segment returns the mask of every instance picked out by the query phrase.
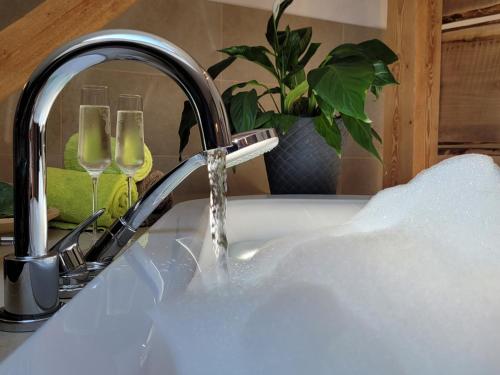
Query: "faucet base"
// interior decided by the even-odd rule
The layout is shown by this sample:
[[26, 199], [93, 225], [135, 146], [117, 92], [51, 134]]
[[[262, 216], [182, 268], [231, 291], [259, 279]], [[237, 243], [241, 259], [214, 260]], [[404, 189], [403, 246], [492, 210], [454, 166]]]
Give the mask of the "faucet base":
[[10, 254], [4, 257], [4, 305], [5, 313], [8, 314], [7, 320], [38, 320], [38, 317], [43, 318], [57, 311], [60, 306], [58, 295], [59, 272], [58, 253], [50, 253], [40, 257], [18, 257], [14, 254]]
[[63, 275], [60, 275], [59, 282], [59, 299], [71, 299], [87, 285], [91, 281], [103, 270], [111, 263], [109, 262], [86, 262], [85, 266], [85, 270], [82, 272], [74, 272]]
[[[53, 313], [40, 316], [16, 316], [9, 313], [3, 308], [0, 308], [0, 331], [7, 332], [31, 332], [35, 331], [53, 315]], [[61, 302], [59, 308], [63, 305]]]

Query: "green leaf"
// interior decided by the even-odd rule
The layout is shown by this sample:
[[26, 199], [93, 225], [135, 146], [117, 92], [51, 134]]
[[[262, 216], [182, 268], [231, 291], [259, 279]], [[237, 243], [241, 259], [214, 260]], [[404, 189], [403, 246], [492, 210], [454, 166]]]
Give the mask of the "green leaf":
[[375, 77], [369, 90], [374, 94], [377, 99], [384, 86], [391, 84], [399, 84], [385, 63], [380, 60], [372, 64], [374, 65]]
[[397, 84], [397, 81], [387, 66], [383, 61], [379, 60], [373, 64], [374, 68], [375, 77], [372, 85], [381, 87], [390, 84]]
[[13, 217], [14, 213], [14, 192], [12, 186], [4, 182], [0, 182], [0, 218]]
[[382, 139], [375, 129], [371, 128], [372, 134], [372, 135], [379, 143], [383, 143]]
[[333, 63], [348, 60], [356, 60], [363, 59], [375, 64], [379, 61], [382, 61], [386, 66], [398, 60], [397, 55], [392, 50], [379, 40], [373, 39], [358, 44], [346, 43], [338, 46], [329, 53], [321, 65], [321, 67]]
[[272, 120], [272, 118], [275, 113], [272, 111], [267, 111], [265, 112], [260, 112], [257, 114], [257, 118], [255, 124], [255, 129], [263, 127], [265, 127], [267, 123]]
[[231, 56], [242, 58], [255, 63], [259, 65], [267, 70], [277, 78], [278, 76], [276, 71], [272, 63], [266, 53], [271, 53], [265, 47], [261, 46], [233, 46], [231, 47], [225, 48], [219, 51]]
[[310, 27], [303, 28], [292, 30], [287, 26], [286, 31], [277, 31], [279, 45], [282, 49], [287, 48], [290, 50], [289, 53], [292, 53], [298, 57], [302, 55], [306, 50], [310, 43], [312, 36], [312, 28]]
[[299, 58], [306, 50], [310, 42], [312, 35], [312, 29], [311, 27], [294, 30], [292, 30], [287, 26], [286, 30], [278, 32], [278, 46], [277, 50], [278, 54], [278, 65], [281, 70], [287, 72], [296, 71], [304, 67], [299, 65]]
[[344, 114], [341, 114], [342, 119], [345, 126], [348, 131], [351, 135], [354, 140], [361, 146], [373, 155], [381, 162], [381, 159], [377, 149], [374, 145], [373, 140], [374, 134], [372, 130], [371, 125], [360, 120]]
[[303, 96], [303, 97], [298, 98], [298, 100], [294, 102], [290, 110], [289, 114], [305, 117], [313, 117], [318, 114], [317, 113], [311, 112], [308, 107], [309, 101], [308, 103], [308, 98]]
[[282, 134], [286, 134], [293, 125], [297, 122], [298, 118], [297, 116], [279, 113], [273, 113], [270, 121], [265, 124], [265, 127], [270, 128], [274, 128]]
[[374, 78], [374, 67], [368, 62], [360, 60], [360, 61], [345, 63], [337, 63], [310, 71], [308, 77], [308, 81], [315, 95], [322, 99], [340, 112], [366, 122], [369, 120], [364, 110], [366, 92], [370, 86]]
[[270, 45], [275, 49], [276, 43], [276, 39], [277, 31], [280, 19], [282, 15], [286, 9], [294, 0], [276, 0], [273, 5], [273, 13], [268, 21], [266, 34], [266, 38]]
[[190, 133], [191, 128], [197, 124], [197, 120], [195, 114], [189, 101], [185, 101], [181, 117], [181, 121], [180, 123], [178, 132], [180, 141], [179, 150], [179, 161], [182, 160], [182, 152], [188, 143], [189, 139]]
[[212, 79], [216, 79], [216, 78], [219, 74], [233, 63], [236, 59], [236, 57], [232, 56], [226, 58], [212, 66], [207, 69], [207, 73], [209, 74]]
[[272, 8], [273, 14], [273, 19], [275, 24], [278, 25], [280, 19], [282, 15], [286, 9], [293, 1], [294, 0], [275, 0], [273, 4], [273, 10]]
[[381, 41], [377, 39], [373, 39], [357, 44], [369, 58], [373, 61], [382, 60], [387, 66], [397, 61], [398, 59], [397, 55], [385, 44]]
[[374, 96], [378, 99], [381, 91], [382, 91], [382, 87], [381, 86], [371, 85], [370, 88], [370, 90]]
[[311, 89], [309, 89], [308, 102], [308, 113], [312, 113], [316, 110], [317, 106], [317, 99]]
[[333, 49], [327, 56], [323, 62], [322, 66], [333, 63], [340, 62], [347, 59], [356, 59], [369, 60], [365, 54], [362, 48], [355, 44], [349, 43], [344, 44], [340, 45]]
[[274, 88], [269, 88], [267, 89], [262, 93], [258, 96], [259, 99], [264, 96], [270, 94], [279, 94], [281, 91], [279, 87], [272, 87]]
[[292, 89], [306, 80], [306, 77], [304, 69], [303, 70], [302, 68], [298, 70], [290, 73], [288, 75], [284, 77], [283, 81], [288, 88]]
[[237, 93], [231, 100], [230, 114], [233, 125], [237, 133], [255, 129], [255, 124], [257, 112], [257, 93], [255, 89], [250, 90], [252, 91], [246, 91]]
[[289, 113], [294, 103], [308, 91], [309, 87], [308, 82], [305, 80], [297, 86], [292, 90], [289, 92], [285, 98], [284, 105], [285, 103], [285, 112]]
[[227, 108], [229, 107], [230, 103], [233, 93], [236, 89], [243, 88], [247, 86], [261, 87], [265, 89], [264, 93], [258, 96], [258, 98], [269, 93], [274, 93], [277, 89], [279, 93], [279, 88], [271, 88], [255, 80], [251, 80], [244, 82], [234, 84], [225, 90], [221, 96]]
[[335, 108], [325, 101], [320, 97], [316, 97], [317, 104], [320, 111], [320, 115], [323, 115], [332, 125], [334, 122]]
[[299, 64], [300, 66], [305, 67], [316, 52], [319, 47], [320, 47], [321, 43], [311, 43], [309, 46], [309, 47], [303, 57], [300, 59]]
[[341, 133], [336, 123], [330, 120], [323, 114], [318, 116], [313, 119], [316, 131], [324, 138], [327, 144], [334, 148], [338, 155], [341, 156], [342, 142], [342, 138]]
[[263, 88], [267, 91], [270, 90], [268, 86], [259, 82], [255, 80], [252, 80], [244, 82], [234, 84], [227, 89], [226, 90], [225, 92], [229, 91], [232, 94], [233, 91], [238, 88], [243, 88], [247, 86], [251, 86]]

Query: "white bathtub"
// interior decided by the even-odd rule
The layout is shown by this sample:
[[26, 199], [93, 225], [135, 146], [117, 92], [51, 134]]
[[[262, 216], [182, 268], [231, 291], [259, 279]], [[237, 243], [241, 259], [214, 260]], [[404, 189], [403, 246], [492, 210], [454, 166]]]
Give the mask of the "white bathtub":
[[[158, 335], [151, 315], [161, 314], [161, 306], [168, 303], [170, 297], [183, 291], [192, 279], [199, 266], [204, 267], [203, 253], [211, 250], [208, 222], [207, 200], [198, 200], [177, 205], [77, 296], [57, 313], [40, 329], [0, 365], [0, 373], [20, 375], [27, 374], [167, 374], [175, 373], [175, 358], [170, 358], [160, 341], [151, 338]], [[346, 222], [366, 204], [366, 198], [249, 198], [233, 199], [228, 202], [227, 229], [229, 243], [243, 243], [249, 241], [263, 241]]]

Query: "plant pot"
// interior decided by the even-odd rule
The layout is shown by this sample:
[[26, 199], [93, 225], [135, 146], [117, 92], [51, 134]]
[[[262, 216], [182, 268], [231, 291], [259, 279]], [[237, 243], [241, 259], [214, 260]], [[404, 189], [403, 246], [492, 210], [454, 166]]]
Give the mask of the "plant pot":
[[340, 160], [336, 153], [315, 130], [312, 118], [300, 118], [285, 135], [281, 135], [278, 146], [270, 152], [265, 155], [265, 161], [270, 188], [272, 194], [335, 194], [340, 167]]

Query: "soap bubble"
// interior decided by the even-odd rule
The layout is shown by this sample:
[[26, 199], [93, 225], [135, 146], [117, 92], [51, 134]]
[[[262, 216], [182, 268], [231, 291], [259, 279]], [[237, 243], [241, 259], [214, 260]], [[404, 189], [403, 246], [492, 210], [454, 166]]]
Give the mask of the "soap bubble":
[[155, 326], [154, 339], [167, 345], [175, 374], [230, 373], [249, 374], [500, 374], [500, 333], [500, 171], [491, 158], [478, 155], [467, 155], [449, 159], [421, 173], [408, 184], [384, 190], [378, 194], [348, 223], [314, 232], [252, 245], [258, 249], [249, 260], [230, 258], [231, 282], [222, 286], [210, 282], [210, 269], [196, 277], [185, 294], [165, 302], [152, 316]]

